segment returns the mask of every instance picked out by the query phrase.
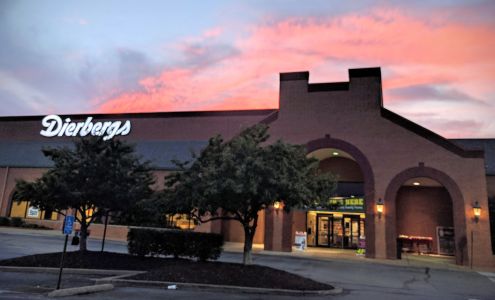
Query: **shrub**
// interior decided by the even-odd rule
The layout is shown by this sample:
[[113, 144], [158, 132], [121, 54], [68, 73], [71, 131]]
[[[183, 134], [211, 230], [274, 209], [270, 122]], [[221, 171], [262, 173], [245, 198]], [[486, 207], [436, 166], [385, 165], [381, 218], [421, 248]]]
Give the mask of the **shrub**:
[[12, 217], [10, 221], [11, 225], [15, 227], [21, 227], [24, 223], [25, 222], [21, 219], [23, 218], [16, 217]]
[[216, 260], [221, 255], [223, 243], [223, 238], [220, 234], [205, 233], [201, 233], [189, 231], [175, 230], [163, 230], [134, 228], [130, 228], [128, 235], [128, 249], [130, 254], [141, 256], [149, 255], [153, 256], [160, 255], [179, 257], [188, 257], [195, 258], [201, 261], [205, 261], [209, 259]]
[[223, 240], [223, 236], [218, 234], [201, 233], [189, 232], [194, 234], [194, 238], [189, 241], [188, 245], [189, 245], [188, 249], [190, 250], [194, 257], [197, 257], [201, 261], [205, 261], [209, 259], [215, 260], [218, 259], [222, 251]]
[[130, 254], [141, 256], [144, 256], [153, 252], [151, 243], [154, 239], [153, 235], [153, 231], [149, 230], [145, 230], [130, 228], [128, 234], [127, 238], [128, 242], [128, 249]]
[[10, 219], [6, 217], [0, 217], [0, 226], [10, 226]]
[[24, 228], [37, 229], [45, 229], [46, 227], [36, 224], [30, 223], [25, 223], [21, 226]]

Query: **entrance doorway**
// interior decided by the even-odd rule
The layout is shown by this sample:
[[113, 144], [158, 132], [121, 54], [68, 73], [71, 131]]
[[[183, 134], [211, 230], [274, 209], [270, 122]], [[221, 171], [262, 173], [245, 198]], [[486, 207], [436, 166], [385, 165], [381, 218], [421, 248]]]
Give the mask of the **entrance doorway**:
[[348, 249], [357, 249], [360, 245], [360, 241], [364, 236], [364, 219], [361, 218], [359, 214], [346, 214], [316, 213], [316, 231], [314, 235], [315, 238], [314, 245], [321, 247], [328, 247]]
[[[364, 254], [368, 257], [374, 257], [374, 221], [372, 217], [372, 206], [365, 206], [365, 200], [370, 203], [373, 198], [373, 175], [366, 157], [356, 148], [352, 145], [340, 140], [335, 140], [327, 137], [324, 139], [315, 141], [315, 145], [308, 145], [308, 156], [319, 160], [319, 172], [328, 173], [335, 175], [336, 187], [330, 199], [321, 203], [315, 203], [312, 211], [308, 211], [306, 221], [307, 245], [311, 246], [340, 249], [359, 249], [359, 254]], [[367, 234], [369, 234], [369, 242], [364, 239]], [[369, 225], [365, 226], [365, 218]]]

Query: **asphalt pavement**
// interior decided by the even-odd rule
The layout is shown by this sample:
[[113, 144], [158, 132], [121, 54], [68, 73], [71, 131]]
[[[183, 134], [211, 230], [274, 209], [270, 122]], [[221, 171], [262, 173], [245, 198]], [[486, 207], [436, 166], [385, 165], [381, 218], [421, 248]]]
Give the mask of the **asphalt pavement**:
[[[0, 227], [0, 260], [27, 255], [46, 253], [61, 252], [63, 249], [65, 236], [59, 230], [29, 230], [7, 227]], [[105, 251], [114, 252], [127, 253], [127, 244], [124, 242], [107, 240], [105, 243]], [[88, 238], [88, 250], [98, 251], [101, 250], [101, 239]], [[80, 247], [70, 245], [70, 239], [69, 241], [67, 251], [77, 251]]]
[[[495, 282], [491, 280], [495, 274], [474, 272], [468, 269], [454, 270], [432, 269], [414, 266], [399, 266], [376, 263], [334, 259], [319, 260], [307, 258], [254, 254], [253, 263], [285, 270], [309, 278], [344, 288], [344, 293], [337, 296], [315, 297], [306, 297], [310, 299], [321, 299], [331, 297], [338, 299], [440, 299], [486, 300], [495, 299]], [[134, 299], [138, 298], [155, 299], [189, 299], [199, 297], [203, 299], [295, 299], [300, 297], [247, 294], [238, 294], [215, 292], [200, 290], [170, 290], [155, 288], [118, 287], [111, 291], [90, 295], [70, 297], [65, 299]], [[63, 236], [57, 232], [37, 232], [0, 228], [0, 259], [38, 253], [44, 253], [61, 251], [63, 244]], [[50, 287], [50, 283], [56, 284], [56, 274], [32, 273], [0, 272], [0, 299], [44, 299], [46, 292]], [[106, 251], [127, 252], [126, 243], [107, 241]], [[240, 262], [242, 257], [241, 253], [223, 252], [220, 261]], [[70, 275], [68, 284], [88, 284], [88, 276]], [[91, 250], [100, 250], [101, 241], [90, 239], [88, 247]]]

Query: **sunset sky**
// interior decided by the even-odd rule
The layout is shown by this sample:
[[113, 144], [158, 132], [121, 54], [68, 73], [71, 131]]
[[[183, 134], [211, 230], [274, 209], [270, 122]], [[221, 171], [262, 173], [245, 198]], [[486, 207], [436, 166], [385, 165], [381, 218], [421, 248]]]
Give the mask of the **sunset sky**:
[[447, 137], [482, 137], [495, 138], [495, 1], [208, 1], [17, 1], [1, 0], [0, 8], [0, 116], [58, 114], [251, 109], [278, 108], [279, 72], [310, 71], [310, 82], [348, 81], [348, 68], [381, 66], [382, 70], [385, 107]]

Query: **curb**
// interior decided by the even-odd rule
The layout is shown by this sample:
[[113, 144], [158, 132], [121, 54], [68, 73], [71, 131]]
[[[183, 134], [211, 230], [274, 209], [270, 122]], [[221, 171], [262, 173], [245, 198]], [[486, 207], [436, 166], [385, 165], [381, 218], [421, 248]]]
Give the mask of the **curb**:
[[78, 295], [82, 294], [86, 294], [98, 292], [111, 290], [115, 287], [111, 284], [101, 284], [97, 285], [87, 286], [71, 288], [55, 290], [49, 293], [48, 292], [48, 297], [60, 297]]
[[253, 294], [278, 295], [299, 296], [338, 295], [343, 293], [343, 288], [335, 287], [330, 290], [318, 290], [314, 291], [310, 290], [299, 290], [277, 289], [265, 288], [247, 287], [227, 285], [206, 284], [194, 283], [171, 282], [157, 281], [150, 281], [136, 280], [117, 278], [104, 278], [102, 279], [96, 279], [96, 282], [104, 282], [113, 284], [119, 286], [131, 286], [150, 287], [167, 288], [172, 285], [176, 288], [180, 288], [192, 290], [204, 290], [224, 292], [250, 293]]

